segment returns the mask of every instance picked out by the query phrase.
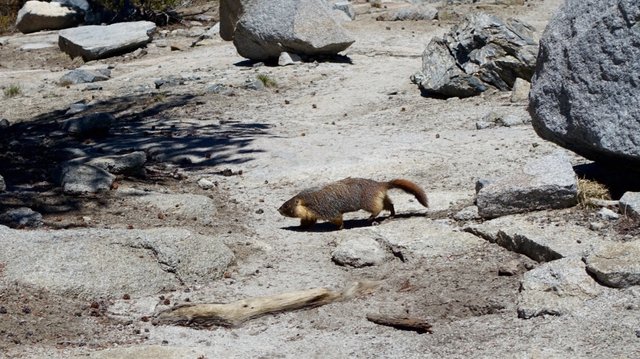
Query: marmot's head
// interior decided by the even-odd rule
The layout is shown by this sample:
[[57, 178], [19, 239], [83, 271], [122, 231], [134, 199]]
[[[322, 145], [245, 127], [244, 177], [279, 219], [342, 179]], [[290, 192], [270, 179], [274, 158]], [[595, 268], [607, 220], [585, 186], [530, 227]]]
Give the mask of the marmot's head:
[[285, 202], [278, 210], [281, 215], [289, 217], [300, 217], [299, 214], [300, 206], [301, 208], [304, 204], [302, 200], [296, 196]]

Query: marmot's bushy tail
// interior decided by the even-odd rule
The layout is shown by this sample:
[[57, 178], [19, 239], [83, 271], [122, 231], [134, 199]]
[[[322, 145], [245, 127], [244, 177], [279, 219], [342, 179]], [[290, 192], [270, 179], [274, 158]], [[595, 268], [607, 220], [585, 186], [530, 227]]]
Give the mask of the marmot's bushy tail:
[[406, 192], [414, 195], [420, 204], [421, 204], [425, 207], [428, 207], [428, 200], [426, 195], [424, 191], [416, 184], [408, 180], [404, 179], [395, 179], [388, 182], [387, 184], [389, 188], [396, 188], [401, 189]]

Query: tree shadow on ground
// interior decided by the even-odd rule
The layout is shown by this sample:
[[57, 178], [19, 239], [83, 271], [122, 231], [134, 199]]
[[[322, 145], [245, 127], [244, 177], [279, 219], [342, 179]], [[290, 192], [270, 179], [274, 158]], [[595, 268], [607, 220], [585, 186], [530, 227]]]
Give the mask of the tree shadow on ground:
[[[147, 168], [170, 162], [185, 171], [213, 167], [242, 164], [252, 160], [254, 154], [263, 151], [249, 147], [255, 139], [262, 136], [272, 136], [269, 131], [270, 125], [256, 121], [234, 121], [217, 119], [212, 114], [198, 110], [208, 100], [202, 96], [186, 95], [146, 94], [116, 97], [92, 104], [83, 113], [68, 115], [66, 110], [57, 110], [41, 114], [27, 121], [15, 124], [0, 132], [0, 172], [7, 184], [8, 193], [0, 195], [0, 211], [4, 208], [41, 203], [37, 198], [50, 196], [57, 205], [42, 206], [54, 211], [67, 211], [78, 207], [83, 200], [99, 201], [100, 195], [64, 196], [58, 186], [55, 174], [66, 161], [79, 156], [95, 157], [124, 154], [136, 151], [144, 151], [147, 156]], [[107, 112], [116, 117], [107, 134], [84, 137], [73, 136], [61, 128], [68, 119], [81, 117], [96, 112]], [[159, 182], [165, 174], [170, 179], [172, 174], [159, 171], [148, 171], [136, 180]]]

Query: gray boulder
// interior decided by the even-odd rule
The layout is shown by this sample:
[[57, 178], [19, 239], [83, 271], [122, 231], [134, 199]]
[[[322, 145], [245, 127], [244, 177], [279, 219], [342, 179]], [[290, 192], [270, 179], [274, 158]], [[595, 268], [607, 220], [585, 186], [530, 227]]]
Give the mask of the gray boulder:
[[[314, 0], [277, 0], [267, 2], [246, 0], [244, 1], [222, 1], [220, 5], [221, 13], [221, 36], [225, 39], [232, 38], [235, 46], [240, 55], [249, 59], [260, 61], [275, 59], [283, 52], [314, 56], [321, 55], [334, 55], [348, 48], [354, 41], [339, 24], [333, 15], [331, 9], [326, 2]], [[229, 33], [236, 26], [231, 36]]]
[[224, 245], [221, 239], [197, 234], [184, 229], [164, 228], [141, 230], [114, 230], [92, 229], [49, 231], [19, 231], [0, 226], [0, 242], [2, 246], [0, 253], [0, 263], [4, 264], [0, 285], [13, 282], [45, 289], [56, 294], [89, 299], [102, 298], [120, 298], [125, 294], [135, 297], [153, 295], [165, 290], [174, 290], [182, 287], [209, 283], [219, 278], [234, 258], [230, 249]]
[[640, 285], [640, 239], [635, 241], [622, 243], [611, 243], [599, 248], [586, 258], [587, 270], [595, 276], [599, 281], [608, 286], [619, 288], [624, 288], [637, 285]]
[[336, 264], [348, 266], [359, 267], [369, 266], [381, 264], [385, 259], [387, 255], [386, 252], [375, 239], [367, 236], [356, 238], [351, 238], [340, 243], [332, 253], [332, 259]]
[[137, 175], [142, 173], [146, 159], [146, 154], [142, 151], [137, 151], [126, 154], [120, 155], [104, 156], [90, 159], [86, 162], [87, 164], [104, 170], [114, 174], [122, 174]]
[[0, 214], [0, 224], [2, 224], [12, 228], [19, 228], [30, 227], [28, 228], [38, 227], [43, 225], [43, 218], [41, 214], [32, 210], [31, 208], [25, 207], [18, 208], [12, 209]]
[[103, 112], [86, 115], [82, 117], [74, 118], [65, 121], [62, 125], [62, 129], [77, 137], [85, 137], [95, 135], [102, 136], [108, 133], [115, 119], [115, 117], [109, 113]]
[[626, 192], [620, 199], [619, 201], [621, 212], [635, 219], [640, 219], [640, 192]]
[[602, 293], [602, 289], [586, 272], [584, 263], [578, 258], [565, 258], [544, 264], [524, 274], [518, 298], [518, 317], [526, 319], [543, 315], [563, 315], [572, 313], [584, 306], [586, 301], [595, 297]]
[[156, 27], [153, 22], [145, 21], [140, 21], [136, 22], [118, 23], [112, 25], [102, 26], [95, 25], [85, 26], [60, 31], [58, 44], [61, 50], [73, 58], [78, 57], [82, 57], [84, 61], [100, 59], [118, 55], [133, 51], [149, 43], [152, 39], [151, 35]]
[[68, 72], [61, 77], [58, 83], [62, 85], [88, 83], [100, 81], [105, 81], [109, 79], [111, 74], [111, 70], [104, 68], [106, 69], [87, 70], [89, 69], [75, 69]]
[[599, 1], [595, 0], [569, 0], [560, 9], [547, 27], [541, 39], [539, 59], [531, 89], [529, 110], [532, 116], [534, 129], [543, 138], [560, 145], [590, 159], [623, 166], [638, 166], [640, 162], [640, 76], [640, 2], [633, 0]]
[[62, 168], [59, 181], [64, 193], [71, 194], [82, 194], [109, 191], [116, 177], [112, 174], [100, 168], [91, 165], [68, 163]]
[[491, 218], [511, 214], [547, 209], [554, 209], [571, 207], [577, 203], [577, 179], [572, 166], [567, 156], [558, 153], [528, 163], [520, 170], [513, 174], [491, 182], [483, 187], [478, 191], [476, 200], [480, 215], [484, 218]]
[[75, 26], [80, 23], [80, 14], [74, 9], [64, 6], [57, 2], [27, 1], [17, 14], [16, 23], [16, 28], [23, 33], [30, 33], [45, 30], [54, 30], [63, 29]]
[[441, 39], [433, 38], [423, 53], [423, 66], [420, 72], [412, 76], [412, 81], [420, 86], [421, 90], [429, 95], [449, 97], [466, 97], [476, 95], [492, 86], [504, 91], [511, 90], [517, 78], [529, 80], [534, 72], [538, 46], [533, 37], [533, 27], [514, 19], [503, 20], [495, 16], [482, 13], [473, 13], [466, 17], [465, 21], [455, 27]]

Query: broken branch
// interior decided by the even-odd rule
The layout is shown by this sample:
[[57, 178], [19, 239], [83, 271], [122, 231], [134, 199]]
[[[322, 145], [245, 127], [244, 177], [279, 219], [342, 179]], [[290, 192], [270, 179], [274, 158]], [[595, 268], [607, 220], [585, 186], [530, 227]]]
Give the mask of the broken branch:
[[433, 333], [431, 329], [433, 326], [424, 320], [416, 318], [404, 317], [398, 317], [388, 316], [373, 314], [367, 314], [367, 319], [372, 322], [381, 325], [390, 326], [400, 330], [414, 331], [421, 334], [424, 333]]

